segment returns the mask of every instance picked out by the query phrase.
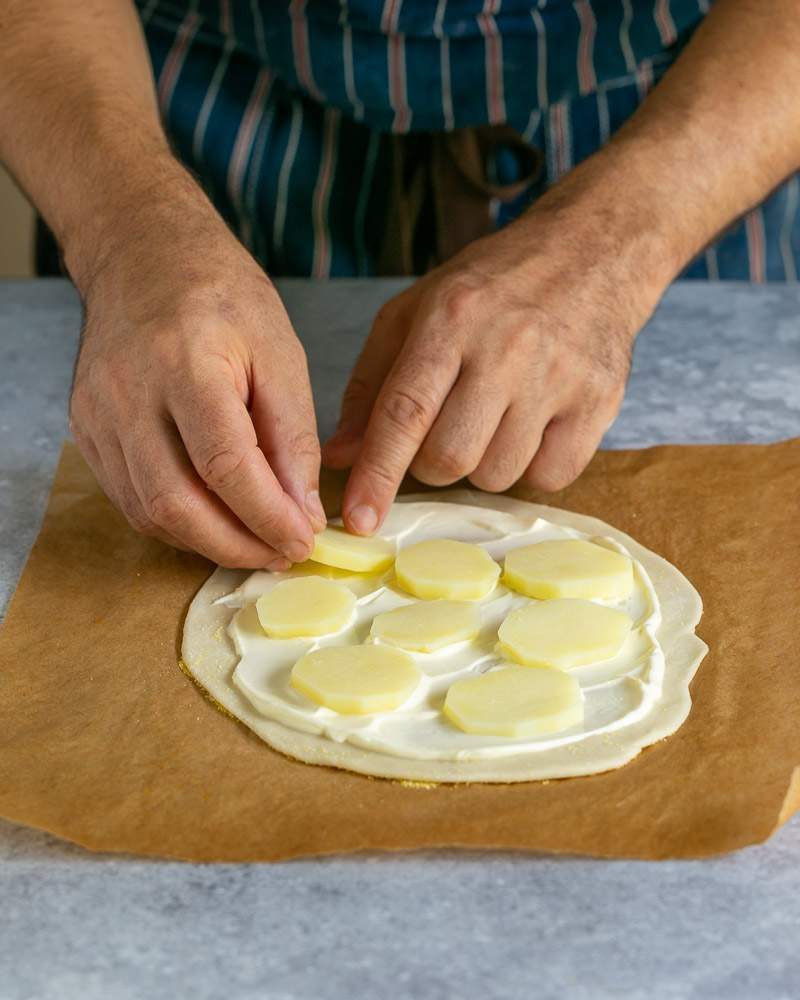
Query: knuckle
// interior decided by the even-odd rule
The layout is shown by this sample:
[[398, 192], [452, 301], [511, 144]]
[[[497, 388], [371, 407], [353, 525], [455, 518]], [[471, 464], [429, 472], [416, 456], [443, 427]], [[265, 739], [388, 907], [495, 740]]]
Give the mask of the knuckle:
[[179, 366], [184, 375], [191, 369], [193, 355], [186, 348], [186, 340], [177, 336], [176, 327], [165, 326], [159, 325], [147, 331], [149, 356], [153, 365], [159, 369], [171, 373]]
[[547, 340], [542, 335], [542, 322], [533, 317], [527, 317], [523, 320], [517, 320], [509, 325], [505, 332], [504, 343], [504, 357], [507, 364], [518, 365], [520, 356], [526, 356], [535, 349], [534, 357], [538, 360], [542, 359], [543, 350], [547, 345]]
[[523, 477], [526, 483], [548, 493], [560, 492], [576, 479], [581, 470], [573, 461], [567, 460], [556, 466], [549, 464], [541, 464], [535, 463], [528, 473]]
[[600, 428], [600, 434], [619, 412], [624, 398], [625, 390], [625, 383], [601, 371], [588, 374], [579, 388], [577, 397], [574, 405], [577, 424], [581, 437], [588, 438], [592, 436], [595, 428]]
[[512, 486], [515, 481], [514, 475], [499, 464], [477, 468], [469, 477], [469, 481], [479, 489], [489, 492], [497, 493], [505, 491]]
[[439, 472], [449, 477], [459, 478], [474, 468], [474, 463], [470, 462], [468, 457], [462, 452], [445, 448], [440, 450], [437, 456], [436, 465]]
[[463, 477], [473, 469], [474, 465], [464, 453], [450, 448], [440, 448], [424, 455], [415, 463], [413, 471], [416, 476], [430, 485], [443, 485], [454, 482]]
[[241, 480], [246, 460], [246, 455], [229, 446], [224, 446], [209, 450], [200, 460], [198, 471], [204, 482], [215, 492], [223, 492]]
[[395, 387], [385, 395], [381, 402], [380, 407], [382, 416], [406, 434], [426, 429], [435, 416], [436, 408], [432, 399], [419, 389], [403, 388]]
[[448, 324], [459, 325], [474, 314], [480, 298], [480, 292], [477, 287], [461, 278], [450, 278], [443, 281], [437, 292], [437, 310]]
[[564, 479], [557, 471], [538, 468], [528, 473], [524, 478], [526, 483], [546, 493], [553, 493], [558, 492], [568, 485], [569, 480]]
[[600, 342], [594, 346], [593, 352], [583, 357], [582, 371], [581, 376], [584, 392], [597, 403], [609, 405], [622, 398], [630, 369], [630, 353], [625, 353], [613, 344]]
[[542, 367], [542, 353], [536, 350], [537, 345], [533, 334], [520, 327], [516, 327], [506, 331], [502, 345], [497, 354], [498, 369], [508, 377], [513, 377], [520, 372], [520, 366], [524, 361], [524, 371], [530, 377], [537, 378], [540, 372], [529, 369]]
[[320, 454], [320, 449], [319, 440], [316, 434], [311, 430], [304, 430], [298, 432], [290, 438], [289, 445], [292, 456], [296, 459], [298, 458], [318, 460]]
[[180, 491], [165, 489], [157, 492], [148, 499], [144, 513], [151, 524], [159, 526], [172, 533], [180, 529], [184, 524], [193, 506], [191, 498]]

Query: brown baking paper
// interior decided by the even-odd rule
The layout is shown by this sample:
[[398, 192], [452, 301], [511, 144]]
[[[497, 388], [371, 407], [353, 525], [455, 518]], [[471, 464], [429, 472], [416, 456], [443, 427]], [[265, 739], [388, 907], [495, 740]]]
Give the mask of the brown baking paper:
[[[454, 846], [649, 858], [707, 856], [763, 841], [800, 806], [800, 502], [800, 440], [765, 446], [660, 447], [642, 451], [599, 453], [578, 482], [548, 502], [606, 520], [676, 564], [699, 589], [706, 606], [698, 632], [711, 647], [692, 684], [693, 709], [684, 727], [621, 769], [596, 776], [523, 784], [418, 787], [300, 763], [280, 755], [211, 704], [178, 666], [183, 617], [190, 600], [213, 567], [133, 533], [106, 500], [72, 445], [64, 449], [46, 516], [0, 636], [0, 815], [56, 834], [92, 849], [203, 860], [268, 860], [346, 851]], [[327, 482], [328, 509], [335, 508], [341, 482]], [[515, 495], [542, 501], [542, 496], [518, 490]]]

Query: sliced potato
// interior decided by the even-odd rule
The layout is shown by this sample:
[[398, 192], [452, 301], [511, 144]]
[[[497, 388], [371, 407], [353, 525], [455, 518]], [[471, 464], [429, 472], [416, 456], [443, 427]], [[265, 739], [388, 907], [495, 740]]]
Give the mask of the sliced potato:
[[480, 611], [474, 603], [466, 601], [436, 600], [409, 604], [378, 615], [373, 620], [371, 634], [382, 641], [408, 650], [420, 652], [433, 652], [452, 644], [476, 638], [480, 629]]
[[424, 599], [480, 600], [489, 594], [495, 587], [500, 571], [499, 565], [479, 546], [454, 540], [437, 539], [417, 543], [401, 550], [396, 557], [395, 572], [398, 584], [409, 593]]
[[355, 646], [328, 646], [309, 652], [294, 665], [291, 672], [291, 683], [294, 688], [316, 703], [341, 714], [367, 714], [390, 711], [397, 708], [411, 696], [419, 683], [421, 675], [410, 656], [401, 650], [374, 644]]
[[516, 662], [532, 667], [550, 667], [564, 670], [608, 659], [616, 655], [621, 649], [631, 629], [632, 621], [624, 612], [602, 605], [579, 599], [564, 599], [533, 603], [511, 612], [499, 628], [498, 635], [502, 651]]
[[579, 539], [544, 541], [512, 550], [506, 554], [503, 581], [508, 587], [527, 596], [542, 600], [557, 598], [624, 599], [630, 595], [634, 585], [632, 560], [624, 555], [588, 541]]
[[374, 572], [382, 572], [390, 566], [395, 556], [395, 546], [391, 541], [377, 537], [364, 537], [351, 534], [342, 528], [328, 526], [316, 535], [311, 557], [313, 561], [342, 569], [365, 573]]
[[306, 636], [318, 636], [338, 632], [351, 620], [356, 604], [356, 597], [348, 588], [331, 580], [310, 576], [305, 576], [294, 579], [288, 579], [279, 583], [256, 600], [256, 612], [261, 626], [266, 634], [274, 638], [286, 638]]
[[583, 719], [583, 702], [579, 686], [574, 678], [559, 671], [512, 666], [501, 668], [482, 675], [464, 678], [455, 682], [448, 690], [443, 709], [445, 716], [458, 728], [469, 733], [518, 739], [535, 737], [558, 732], [579, 724]]

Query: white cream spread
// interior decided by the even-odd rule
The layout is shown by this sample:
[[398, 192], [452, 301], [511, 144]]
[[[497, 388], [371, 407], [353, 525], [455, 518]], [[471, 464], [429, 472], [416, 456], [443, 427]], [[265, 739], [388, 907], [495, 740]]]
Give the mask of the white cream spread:
[[[455, 644], [433, 653], [411, 653], [424, 678], [412, 696], [397, 710], [364, 716], [340, 714], [315, 704], [290, 687], [291, 666], [305, 653], [322, 645], [370, 642], [370, 626], [375, 615], [417, 600], [395, 586], [392, 569], [377, 575], [351, 574], [335, 578], [353, 591], [357, 599], [353, 620], [337, 633], [318, 638], [270, 639], [261, 629], [255, 611], [255, 600], [278, 582], [296, 573], [253, 572], [238, 589], [216, 602], [236, 610], [228, 629], [239, 658], [232, 681], [260, 714], [291, 729], [315, 734], [398, 757], [437, 760], [474, 760], [503, 757], [577, 744], [589, 737], [614, 732], [643, 719], [653, 710], [662, 692], [664, 657], [656, 636], [662, 618], [657, 594], [644, 567], [634, 559], [634, 591], [627, 600], [598, 602], [625, 610], [635, 625], [617, 657], [569, 671], [578, 679], [584, 701], [584, 720], [580, 726], [541, 738], [519, 740], [468, 734], [454, 727], [440, 712], [447, 690], [456, 679], [474, 673], [482, 673], [505, 663], [496, 648], [498, 628], [508, 612], [530, 601], [500, 584], [480, 603], [482, 628], [476, 640]], [[612, 539], [594, 536], [532, 516], [526, 517], [482, 507], [436, 501], [395, 502], [380, 534], [402, 547], [426, 539], [447, 538], [479, 544], [499, 563], [512, 548], [550, 539], [583, 538], [631, 556], [624, 547]]]

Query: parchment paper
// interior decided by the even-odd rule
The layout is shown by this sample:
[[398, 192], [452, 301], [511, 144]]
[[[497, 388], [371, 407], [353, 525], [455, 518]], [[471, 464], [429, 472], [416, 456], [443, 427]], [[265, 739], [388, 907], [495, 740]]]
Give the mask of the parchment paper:
[[[599, 453], [577, 484], [551, 498], [517, 489], [515, 495], [601, 517], [675, 563], [700, 591], [706, 607], [698, 632], [711, 648], [692, 685], [693, 712], [677, 734], [650, 748], [623, 769], [590, 777], [526, 784], [417, 787], [294, 762], [271, 750], [237, 722], [221, 714], [177, 667], [183, 614], [193, 594], [211, 570], [210, 564], [134, 534], [105, 499], [72, 445], [65, 446], [47, 513], [0, 635], [0, 816], [42, 828], [93, 849], [203, 860], [269, 860], [344, 851], [455, 846], [650, 858], [707, 856], [763, 841], [800, 806], [800, 439], [768, 446], [669, 446], [640, 451]], [[329, 512], [335, 513], [342, 480], [330, 478], [323, 493]]]

